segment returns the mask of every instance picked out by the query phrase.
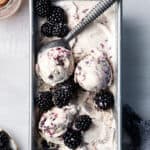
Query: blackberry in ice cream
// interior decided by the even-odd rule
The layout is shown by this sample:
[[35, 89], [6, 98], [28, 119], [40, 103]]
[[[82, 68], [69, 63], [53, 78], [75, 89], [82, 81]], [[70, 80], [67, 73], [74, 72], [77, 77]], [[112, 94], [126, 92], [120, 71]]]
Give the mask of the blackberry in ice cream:
[[56, 106], [60, 108], [61, 108], [66, 105], [68, 105], [68, 104], [73, 97], [74, 94], [76, 90], [77, 86], [74, 82], [72, 78], [70, 78], [70, 79], [66, 81], [63, 83], [59, 84], [54, 88], [53, 93], [53, 101]]
[[63, 37], [68, 34], [69, 30], [68, 26], [66, 25], [68, 24], [59, 23], [57, 24], [53, 27], [52, 34], [53, 36], [62, 37]]
[[62, 24], [66, 23], [66, 16], [64, 11], [61, 7], [53, 6], [52, 5], [50, 12], [50, 13], [47, 19], [48, 19], [49, 23], [54, 26], [55, 25], [57, 25], [59, 23], [64, 23]]
[[83, 131], [85, 131], [89, 129], [92, 123], [92, 119], [87, 115], [82, 115], [78, 117], [77, 117], [75, 121], [75, 125], [76, 129]]
[[77, 131], [69, 128], [63, 136], [64, 142], [64, 144], [68, 147], [72, 149], [75, 149], [81, 144], [82, 140], [82, 136], [80, 131]]
[[110, 91], [106, 90], [101, 90], [99, 93], [98, 92], [94, 98], [96, 104], [98, 108], [105, 110], [112, 108], [114, 105], [114, 97], [112, 93]]
[[45, 17], [49, 15], [50, 13], [50, 9], [51, 3], [50, 5], [50, 0], [35, 0], [35, 4], [34, 2], [35, 7], [34, 10], [35, 8], [35, 12], [38, 16], [42, 17]]
[[51, 24], [47, 23], [44, 23], [41, 27], [41, 32], [44, 36], [51, 37], [52, 36], [52, 32], [53, 28]]
[[40, 109], [42, 111], [46, 111], [50, 109], [54, 106], [52, 99], [52, 93], [49, 91], [45, 92], [39, 92], [36, 98], [36, 103]]

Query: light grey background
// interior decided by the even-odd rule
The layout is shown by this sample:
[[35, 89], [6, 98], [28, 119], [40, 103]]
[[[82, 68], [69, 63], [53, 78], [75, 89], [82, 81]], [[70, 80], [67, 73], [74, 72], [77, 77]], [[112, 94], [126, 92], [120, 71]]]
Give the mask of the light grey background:
[[[19, 12], [14, 16], [8, 20], [0, 21], [0, 127], [7, 130], [14, 137], [17, 142], [19, 146], [20, 150], [28, 150], [29, 109], [29, 20], [28, 1], [24, 0], [21, 8]], [[123, 38], [122, 61], [122, 69], [123, 79], [122, 77], [123, 85], [122, 87], [123, 91], [123, 99], [124, 103], [128, 102], [134, 107], [136, 111], [140, 113], [142, 117], [146, 119], [150, 119], [150, 55], [150, 0], [123, 0]]]

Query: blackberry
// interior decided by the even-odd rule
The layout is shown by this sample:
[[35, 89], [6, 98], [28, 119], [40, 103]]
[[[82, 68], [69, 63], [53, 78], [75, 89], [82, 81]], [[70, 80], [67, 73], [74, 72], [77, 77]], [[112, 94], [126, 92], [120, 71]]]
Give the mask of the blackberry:
[[66, 18], [64, 10], [60, 7], [54, 6], [52, 6], [50, 12], [49, 16], [47, 18], [50, 24], [53, 25], [60, 23], [64, 23], [62, 24], [66, 23]]
[[64, 82], [65, 83], [58, 84], [55, 88], [53, 92], [53, 101], [56, 106], [60, 108], [62, 108], [64, 106], [68, 105], [68, 104], [73, 96], [76, 89], [76, 85], [73, 80], [74, 79], [70, 79]]
[[49, 37], [52, 36], [52, 25], [51, 25], [48, 23], [44, 23], [41, 27], [41, 33], [45, 36]]
[[53, 27], [52, 34], [53, 36], [62, 37], [63, 37], [68, 34], [69, 30], [68, 26], [66, 24], [60, 23], [58, 24], [57, 24]]
[[3, 131], [1, 131], [0, 134], [0, 149], [6, 149], [7, 148], [8, 150], [9, 146], [9, 136], [7, 135], [8, 134]]
[[36, 0], [34, 5], [35, 7], [35, 12], [38, 16], [43, 17], [45, 17], [49, 15], [50, 13], [50, 9], [51, 3], [50, 5], [50, 0]]
[[82, 136], [80, 131], [77, 131], [72, 129], [68, 129], [64, 135], [63, 136], [64, 144], [71, 149], [75, 149], [81, 144], [82, 140]]
[[114, 97], [112, 93], [110, 91], [106, 90], [101, 90], [99, 93], [98, 92], [94, 98], [96, 105], [101, 109], [106, 110], [112, 108], [114, 104]]
[[76, 129], [83, 131], [85, 131], [89, 129], [92, 123], [92, 119], [87, 115], [82, 115], [78, 117], [75, 121], [75, 125]]
[[38, 96], [36, 98], [36, 103], [40, 109], [42, 111], [46, 111], [53, 107], [54, 103], [53, 105], [52, 97], [52, 93], [50, 92], [42, 92], [38, 93]]

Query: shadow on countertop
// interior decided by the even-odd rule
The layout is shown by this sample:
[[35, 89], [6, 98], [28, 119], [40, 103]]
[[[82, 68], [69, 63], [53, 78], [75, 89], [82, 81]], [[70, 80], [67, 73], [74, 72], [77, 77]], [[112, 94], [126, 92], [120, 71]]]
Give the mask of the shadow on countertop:
[[[123, 132], [123, 141], [124, 141], [130, 144], [128, 145], [123, 144], [123, 150], [149, 150], [150, 144], [150, 131], [150, 121], [144, 121], [144, 119], [150, 119], [149, 114], [150, 99], [149, 96], [150, 83], [148, 79], [150, 79], [150, 76], [148, 71], [149, 67], [148, 62], [150, 54], [148, 51], [147, 41], [145, 41], [146, 37], [145, 39], [147, 33], [143, 32], [144, 31], [145, 31], [139, 23], [131, 19], [124, 19], [123, 21], [122, 42], [122, 98], [123, 104], [129, 103], [128, 104], [133, 107], [128, 109], [127, 104], [125, 110], [126, 108], [129, 110], [131, 110], [131, 112], [130, 113], [126, 113], [127, 116], [123, 119], [123, 126], [126, 124], [129, 128], [130, 131], [127, 131], [130, 133], [135, 130], [136, 131], [129, 137], [125, 131], [124, 129]], [[131, 137], [132, 136], [133, 141], [137, 141], [135, 143], [131, 143]], [[136, 111], [136, 113], [133, 112], [132, 111], [132, 109]], [[138, 114], [140, 114], [141, 118], [137, 115]], [[146, 104], [149, 102], [149, 105]], [[147, 134], [145, 133], [149, 133], [149, 135]], [[136, 137], [134, 134], [135, 133]], [[137, 140], [136, 139], [137, 136]]]
[[146, 111], [148, 111], [149, 110], [147, 105], [145, 104], [148, 102], [149, 96], [149, 92], [150, 82], [148, 82], [148, 77], [150, 80], [150, 75], [148, 75], [148, 69], [149, 65], [147, 64], [149, 59], [147, 47], [145, 39], [143, 30], [138, 22], [133, 22], [135, 21], [131, 20], [124, 19], [123, 23], [123, 27], [122, 36], [123, 34], [122, 41], [122, 99], [123, 103], [128, 103], [135, 108], [136, 108], [136, 110], [140, 115], [145, 118], [150, 119]]

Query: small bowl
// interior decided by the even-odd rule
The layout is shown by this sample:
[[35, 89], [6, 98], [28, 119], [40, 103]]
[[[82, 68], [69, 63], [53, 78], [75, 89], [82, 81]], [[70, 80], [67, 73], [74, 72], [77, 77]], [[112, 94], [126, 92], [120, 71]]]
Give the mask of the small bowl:
[[1, 5], [0, 8], [0, 20], [3, 19], [7, 18], [11, 16], [17, 12], [17, 11], [20, 7], [22, 0], [7, 0], [9, 1], [3, 4], [5, 5]]

